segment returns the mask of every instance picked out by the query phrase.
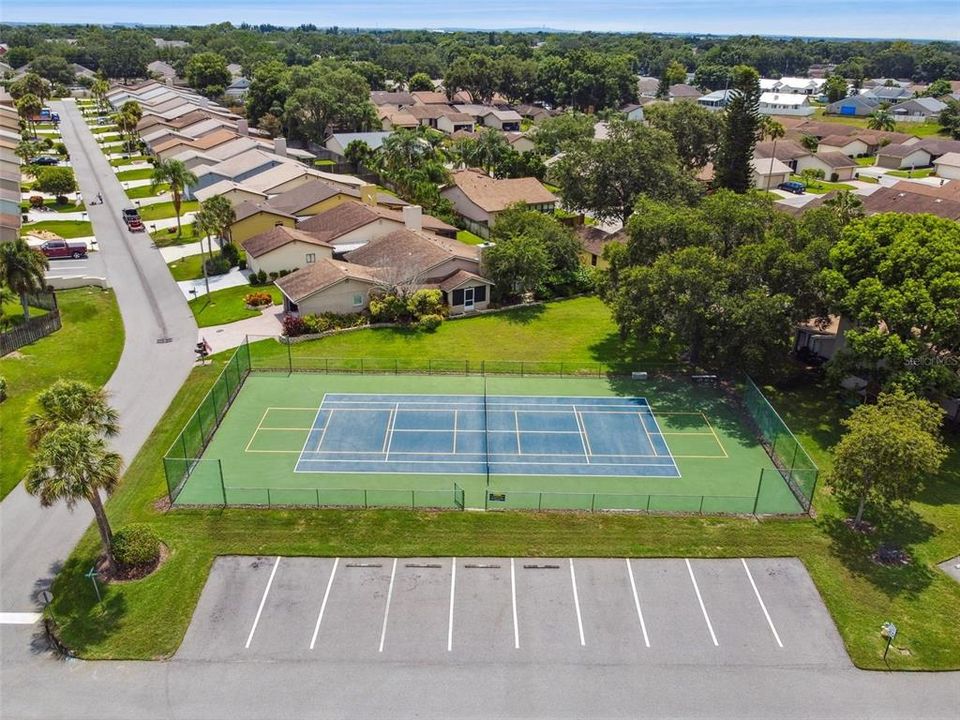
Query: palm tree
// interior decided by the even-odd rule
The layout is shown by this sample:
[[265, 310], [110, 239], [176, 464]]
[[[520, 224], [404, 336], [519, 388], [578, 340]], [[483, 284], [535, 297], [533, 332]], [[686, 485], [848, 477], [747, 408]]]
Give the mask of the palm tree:
[[31, 445], [36, 446], [47, 435], [55, 431], [61, 424], [76, 423], [90, 427], [98, 436], [113, 437], [119, 433], [118, 416], [117, 411], [108, 404], [106, 391], [81, 381], [60, 379], [37, 396], [36, 401], [38, 412], [32, 413], [26, 420]]
[[49, 262], [43, 254], [31, 248], [23, 238], [0, 244], [0, 281], [19, 295], [25, 321], [29, 319], [29, 310], [28, 293], [41, 291], [44, 287], [45, 272], [49, 267]]
[[842, 225], [847, 225], [853, 220], [864, 216], [863, 203], [861, 199], [848, 190], [842, 190], [832, 197], [824, 201], [824, 205], [832, 209], [840, 221]]
[[40, 113], [43, 107], [41, 99], [36, 94], [28, 93], [19, 98], [16, 102], [15, 106], [19, 116], [28, 126], [32, 128], [33, 134], [36, 137], [36, 123], [35, 119]]
[[896, 123], [894, 118], [890, 112], [884, 108], [880, 108], [871, 113], [867, 120], [867, 127], [873, 130], [894, 131], [896, 127]]
[[222, 243], [232, 243], [231, 228], [236, 219], [234, 207], [226, 197], [217, 195], [209, 198], [201, 203], [201, 211], [206, 212], [213, 229], [217, 234]]
[[769, 190], [769, 186], [772, 175], [776, 153], [777, 141], [785, 136], [785, 130], [783, 125], [766, 114], [761, 120], [759, 130], [762, 138], [768, 138], [773, 140], [773, 147], [770, 160], [770, 172], [767, 177], [765, 189]]
[[500, 163], [511, 147], [502, 132], [494, 130], [483, 130], [478, 135], [475, 148], [476, 155], [475, 160], [488, 174], [492, 174], [493, 168]]
[[109, 90], [109, 84], [105, 79], [99, 78], [94, 80], [91, 86], [90, 91], [96, 102], [98, 111], [101, 111], [103, 106], [106, 95]]
[[108, 571], [113, 570], [112, 532], [100, 495], [100, 490], [110, 493], [120, 480], [123, 462], [119, 454], [108, 450], [104, 441], [91, 426], [81, 423], [70, 422], [57, 425], [56, 432], [44, 435], [35, 448], [33, 458], [25, 479], [25, 488], [28, 493], [39, 497], [42, 506], [47, 507], [62, 499], [72, 509], [79, 500], [87, 500], [92, 506], [96, 519]]
[[198, 180], [195, 174], [187, 168], [182, 161], [174, 159], [160, 160], [154, 167], [151, 183], [151, 190], [155, 192], [158, 187], [165, 184], [169, 185], [177, 218], [177, 237], [180, 238], [182, 234], [180, 211], [182, 205], [183, 193], [185, 189], [196, 184]]
[[40, 151], [39, 145], [31, 140], [21, 139], [17, 144], [14, 152], [18, 158], [20, 158], [23, 164], [28, 164], [29, 160], [36, 157]]

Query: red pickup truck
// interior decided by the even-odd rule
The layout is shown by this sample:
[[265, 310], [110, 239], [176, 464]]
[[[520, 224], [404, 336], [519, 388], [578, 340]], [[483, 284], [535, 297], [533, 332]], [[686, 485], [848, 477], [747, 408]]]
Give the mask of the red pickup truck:
[[40, 246], [40, 251], [48, 258], [54, 259], [65, 258], [72, 258], [77, 259], [87, 257], [87, 247], [85, 243], [81, 242], [71, 242], [63, 240], [51, 240], [44, 243]]

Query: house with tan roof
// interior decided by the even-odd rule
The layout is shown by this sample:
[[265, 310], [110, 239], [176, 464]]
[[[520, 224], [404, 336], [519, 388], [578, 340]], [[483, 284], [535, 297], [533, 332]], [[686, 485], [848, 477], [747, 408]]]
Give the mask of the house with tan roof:
[[246, 201], [242, 201], [234, 207], [235, 220], [230, 229], [230, 237], [235, 242], [241, 244], [249, 238], [281, 225], [292, 228], [296, 227], [296, 216], [271, 208], [264, 203], [257, 203]]
[[775, 158], [761, 158], [753, 157], [750, 162], [752, 187], [759, 189], [768, 189], [775, 188], [780, 184], [789, 180], [791, 173], [791, 168]]
[[442, 107], [440, 116], [436, 120], [434, 127], [443, 132], [451, 135], [458, 132], [473, 132], [476, 127], [476, 122], [472, 116], [458, 111], [450, 107]]
[[877, 166], [893, 169], [904, 169], [929, 166], [938, 158], [950, 152], [960, 152], [960, 141], [940, 138], [928, 137], [913, 143], [908, 143], [888, 145], [880, 149], [877, 154]]
[[168, 159], [183, 151], [191, 149], [206, 151], [210, 150], [218, 146], [236, 139], [238, 137], [235, 131], [223, 129], [199, 139], [174, 139], [150, 148], [153, 153], [162, 159]]
[[488, 108], [482, 116], [482, 121], [484, 125], [504, 132], [518, 132], [521, 130], [522, 118], [520, 114], [513, 110], [508, 109]]
[[403, 228], [425, 232], [455, 239], [457, 229], [429, 215], [423, 214], [420, 206], [405, 206], [399, 211], [364, 202], [349, 200], [330, 209], [301, 221], [297, 228], [314, 234], [335, 246], [338, 255], [360, 247], [374, 239]]
[[283, 295], [284, 313], [303, 315], [329, 312], [341, 314], [361, 312], [368, 307], [371, 294], [381, 286], [381, 273], [378, 269], [325, 258], [318, 258], [316, 262], [309, 264], [277, 280], [275, 284]]
[[215, 196], [225, 197], [234, 207], [243, 202], [247, 202], [255, 204], [267, 202], [268, 198], [266, 194], [251, 189], [241, 183], [230, 180], [222, 180], [203, 188], [192, 192], [193, 198], [201, 202]]
[[857, 163], [844, 153], [818, 150], [817, 153], [808, 154], [797, 159], [794, 171], [800, 173], [809, 168], [823, 171], [825, 179], [831, 182], [841, 182], [854, 179], [858, 169]]
[[933, 161], [938, 177], [949, 180], [960, 180], [960, 152], [948, 152]]
[[318, 178], [317, 172], [300, 163], [287, 161], [279, 163], [268, 169], [259, 172], [244, 179], [244, 184], [253, 189], [271, 195], [276, 195]]
[[579, 224], [573, 229], [581, 245], [581, 251], [579, 255], [581, 263], [593, 267], [606, 268], [610, 265], [602, 256], [604, 248], [611, 242], [626, 241], [626, 235], [623, 229], [613, 233], [609, 233], [599, 227], [583, 224]]
[[456, 211], [470, 231], [485, 238], [489, 237], [491, 227], [495, 224], [498, 213], [515, 204], [522, 203], [532, 210], [549, 213], [555, 210], [558, 200], [537, 178], [495, 179], [477, 170], [468, 169], [453, 172], [451, 184], [441, 190], [441, 196], [451, 201]]
[[400, 208], [408, 204], [400, 199], [377, 190], [376, 186], [369, 185], [359, 189], [332, 183], [325, 180], [315, 179], [300, 185], [283, 193], [273, 196], [268, 203], [272, 207], [302, 217], [309, 217], [321, 213], [347, 201], [362, 200], [367, 192], [373, 192], [372, 204], [383, 205], [396, 208]]
[[253, 272], [278, 273], [282, 271], [293, 271], [315, 263], [320, 259], [333, 259], [333, 246], [312, 234], [286, 226], [280, 225], [246, 239], [241, 244], [246, 254], [248, 266]]
[[[253, 148], [248, 150], [196, 172], [198, 182], [193, 187], [188, 189], [188, 195], [192, 196], [198, 191], [225, 180], [241, 182], [283, 164], [290, 164], [289, 160], [257, 149]], [[262, 192], [267, 193], [259, 188], [250, 188]]]
[[383, 105], [377, 108], [377, 114], [381, 122], [381, 126], [384, 131], [393, 131], [399, 129], [414, 129], [420, 125], [418, 118], [404, 108], [398, 108], [394, 106]]
[[827, 152], [838, 152], [846, 155], [850, 157], [859, 157], [867, 155], [869, 151], [869, 147], [866, 141], [857, 135], [832, 135], [821, 138], [818, 148], [818, 152], [822, 151]]

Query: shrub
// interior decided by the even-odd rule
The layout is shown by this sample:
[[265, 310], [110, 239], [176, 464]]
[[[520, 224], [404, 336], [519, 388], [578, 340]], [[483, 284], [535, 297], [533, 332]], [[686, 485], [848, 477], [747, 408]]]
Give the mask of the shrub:
[[296, 316], [288, 315], [284, 317], [282, 324], [282, 334], [287, 337], [296, 337], [307, 333], [309, 329], [304, 319]]
[[259, 279], [257, 273], [251, 273], [248, 280], [250, 287], [256, 287], [260, 285]]
[[273, 304], [273, 299], [270, 293], [266, 292], [254, 292], [245, 295], [244, 300], [247, 305], [258, 307], [269, 306]]
[[241, 270], [245, 270], [247, 267], [247, 261], [245, 257], [241, 257], [238, 261], [237, 263], [237, 267]]
[[229, 272], [230, 268], [230, 264], [228, 260], [221, 255], [218, 255], [205, 261], [206, 270], [208, 275], [220, 275]]
[[39, 208], [43, 206], [44, 202], [44, 197], [36, 195], [29, 198], [30, 205], [35, 208]]
[[272, 282], [277, 280], [279, 276], [279, 272], [270, 272], [269, 275], [270, 281]]
[[257, 274], [258, 282], [261, 285], [265, 285], [267, 282], [267, 275], [265, 271], [261, 269]]
[[161, 540], [151, 526], [140, 523], [134, 523], [125, 526], [114, 534], [113, 550], [114, 558], [122, 568], [133, 568], [151, 564], [159, 560]]
[[58, 155], [66, 157], [68, 154], [68, 150], [63, 142], [57, 142], [54, 147], [54, 148]]
[[395, 295], [389, 294], [381, 296], [374, 296], [370, 298], [369, 308], [371, 319], [375, 322], [381, 323], [402, 321], [408, 318], [408, 310], [407, 303]]
[[3, 402], [7, 397], [7, 384], [6, 379], [2, 376], [0, 376], [0, 402]]
[[443, 323], [443, 317], [438, 314], [426, 314], [420, 318], [417, 324], [419, 329], [428, 332], [433, 332]]
[[238, 264], [240, 253], [236, 246], [231, 243], [227, 243], [222, 248], [220, 254], [229, 262], [230, 266], [234, 266]]
[[321, 333], [326, 332], [336, 327], [327, 314], [322, 315], [308, 315], [303, 318], [309, 333]]
[[415, 320], [421, 318], [426, 315], [438, 315], [442, 314], [443, 303], [442, 300], [442, 292], [437, 289], [420, 289], [413, 293], [408, 300], [407, 305], [408, 312]]

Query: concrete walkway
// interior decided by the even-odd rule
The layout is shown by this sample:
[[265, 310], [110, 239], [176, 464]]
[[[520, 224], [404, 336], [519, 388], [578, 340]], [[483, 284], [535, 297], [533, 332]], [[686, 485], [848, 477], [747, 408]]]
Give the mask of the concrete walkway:
[[205, 295], [208, 282], [210, 293], [233, 287], [249, 285], [250, 270], [241, 270], [232, 267], [228, 273], [209, 277], [207, 280], [201, 279], [177, 282], [187, 300]]
[[205, 340], [211, 345], [213, 354], [219, 352], [237, 347], [243, 343], [247, 337], [280, 336], [282, 329], [282, 321], [283, 307], [278, 305], [265, 308], [259, 316], [227, 324], [198, 328], [198, 340]]

